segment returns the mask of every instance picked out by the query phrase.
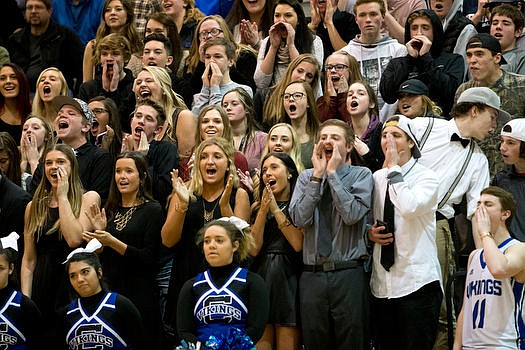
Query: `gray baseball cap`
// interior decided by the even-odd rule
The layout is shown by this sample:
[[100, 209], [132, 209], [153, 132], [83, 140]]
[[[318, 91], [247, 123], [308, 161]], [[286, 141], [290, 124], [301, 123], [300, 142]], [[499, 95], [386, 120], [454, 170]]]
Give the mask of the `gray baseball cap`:
[[489, 88], [485, 87], [473, 87], [464, 91], [460, 96], [457, 101], [457, 103], [478, 103], [486, 105], [495, 109], [499, 111], [499, 117], [503, 117], [506, 120], [511, 119], [510, 114], [500, 108], [501, 104], [499, 96], [493, 91]]

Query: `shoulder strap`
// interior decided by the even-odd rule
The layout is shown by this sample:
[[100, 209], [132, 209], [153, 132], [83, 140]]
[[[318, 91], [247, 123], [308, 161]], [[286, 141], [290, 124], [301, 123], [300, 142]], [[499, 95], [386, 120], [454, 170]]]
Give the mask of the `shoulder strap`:
[[419, 148], [421, 151], [428, 138], [433, 127], [434, 121], [434, 117], [428, 117], [429, 121], [427, 125], [426, 129], [420, 141], [419, 146]]
[[470, 141], [468, 153], [464, 163], [458, 174], [443, 198], [441, 200], [438, 205], [438, 210], [442, 208], [448, 200], [459, 182], [465, 171], [467, 166], [470, 161], [475, 145], [473, 140]]

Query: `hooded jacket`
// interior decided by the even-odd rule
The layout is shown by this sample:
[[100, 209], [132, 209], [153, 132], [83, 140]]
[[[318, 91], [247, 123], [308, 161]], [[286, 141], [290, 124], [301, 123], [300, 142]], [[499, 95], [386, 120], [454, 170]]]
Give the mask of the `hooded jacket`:
[[461, 12], [461, 8], [463, 1], [459, 0], [454, 0], [448, 14], [445, 17], [442, 23], [444, 34], [443, 50], [447, 52], [461, 54], [465, 57], [463, 53], [466, 49], [466, 44], [471, 37], [477, 34], [477, 32], [471, 20], [464, 16]]
[[[409, 55], [391, 60], [382, 75], [380, 85], [380, 91], [385, 102], [389, 103], [393, 103], [397, 100], [399, 87], [403, 82], [409, 79], [417, 79], [426, 84], [429, 89], [429, 97], [443, 109], [443, 115], [447, 118], [452, 106], [456, 90], [463, 80], [464, 72], [464, 62], [462, 56], [457, 54], [449, 53], [443, 51], [444, 35], [440, 19], [433, 10], [419, 10], [419, 12], [423, 12], [431, 21], [433, 33], [433, 38], [432, 45], [429, 51], [423, 55], [415, 58]], [[405, 27], [405, 43], [411, 41], [410, 26], [407, 20]]]

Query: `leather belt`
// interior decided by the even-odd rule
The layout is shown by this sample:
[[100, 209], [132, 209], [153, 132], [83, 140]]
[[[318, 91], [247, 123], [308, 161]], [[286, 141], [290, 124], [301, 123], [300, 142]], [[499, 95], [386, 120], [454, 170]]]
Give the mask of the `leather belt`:
[[312, 272], [328, 272], [342, 270], [355, 268], [364, 264], [361, 260], [349, 260], [351, 261], [331, 262], [326, 262], [322, 264], [316, 265], [303, 265], [303, 271]]

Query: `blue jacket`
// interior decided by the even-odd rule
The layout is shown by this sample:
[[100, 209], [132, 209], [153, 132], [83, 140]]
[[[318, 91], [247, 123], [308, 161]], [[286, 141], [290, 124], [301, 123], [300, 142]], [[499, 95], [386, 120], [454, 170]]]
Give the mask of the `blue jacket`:
[[71, 0], [53, 0], [52, 6], [53, 10], [51, 18], [56, 22], [69, 28], [76, 32], [85, 47], [86, 43], [95, 38], [97, 30], [102, 20], [102, 12], [104, 0], [80, 0], [79, 5], [73, 5]]

